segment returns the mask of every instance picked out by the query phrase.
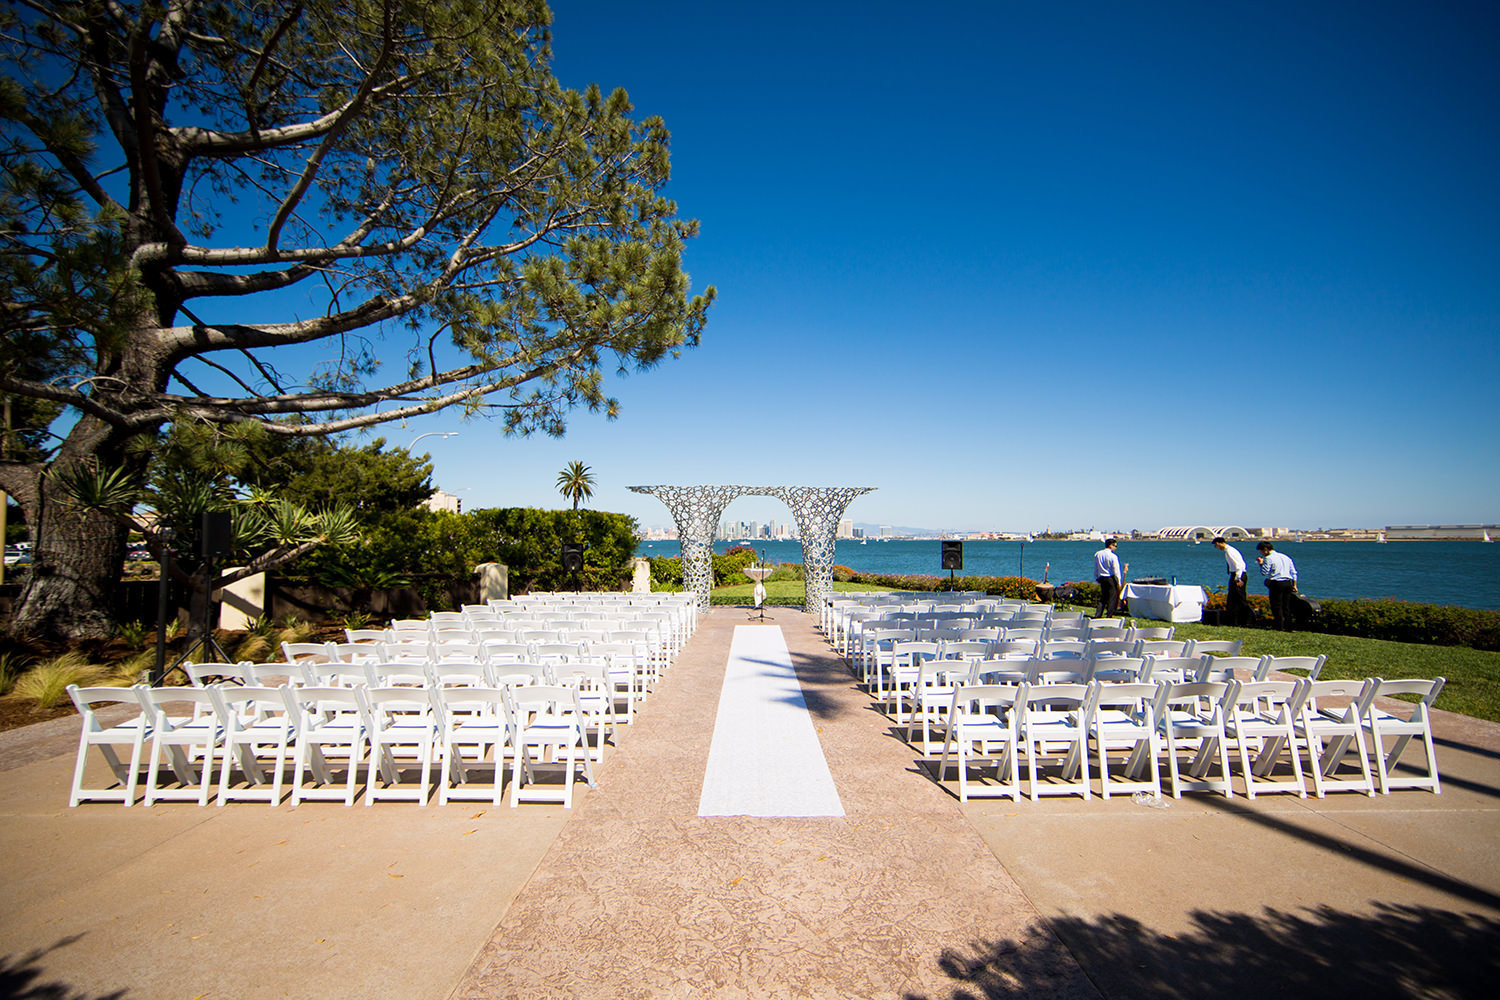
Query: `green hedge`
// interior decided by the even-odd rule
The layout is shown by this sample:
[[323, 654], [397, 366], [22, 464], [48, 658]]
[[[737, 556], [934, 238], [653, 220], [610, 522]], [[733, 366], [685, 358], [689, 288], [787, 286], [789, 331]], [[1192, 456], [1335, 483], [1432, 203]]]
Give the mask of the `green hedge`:
[[[588, 510], [545, 510], [533, 508], [480, 509], [464, 515], [475, 519], [493, 537], [493, 560], [507, 565], [510, 593], [523, 594], [533, 590], [550, 591], [556, 590], [619, 591], [629, 586], [635, 550], [639, 543], [636, 520], [628, 515]], [[564, 542], [584, 544], [583, 570], [577, 575], [563, 572], [560, 552]]]
[[1464, 646], [1482, 650], [1500, 651], [1500, 612], [1386, 599], [1356, 600], [1329, 599], [1320, 601], [1323, 612], [1308, 623], [1311, 630], [1328, 633], [1433, 645]]
[[[725, 553], [713, 553], [713, 587], [752, 582], [740, 571], [756, 562], [758, 557], [754, 549], [746, 546], [734, 546]], [[683, 590], [683, 576], [682, 561], [680, 557], [649, 557], [653, 590]]]

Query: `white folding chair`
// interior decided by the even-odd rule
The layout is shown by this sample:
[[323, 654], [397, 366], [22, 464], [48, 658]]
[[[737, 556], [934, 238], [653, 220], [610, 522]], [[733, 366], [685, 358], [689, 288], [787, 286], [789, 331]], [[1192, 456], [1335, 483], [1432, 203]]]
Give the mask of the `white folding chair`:
[[[1306, 692], [1304, 680], [1291, 681], [1233, 682], [1230, 695], [1226, 702], [1226, 739], [1237, 748], [1247, 797], [1253, 800], [1258, 793], [1295, 792], [1299, 797], [1306, 798], [1306, 788], [1301, 763], [1301, 750], [1296, 731], [1296, 724]], [[1273, 775], [1283, 765], [1291, 771], [1291, 777], [1278, 779]]]
[[[222, 745], [224, 730], [209, 691], [204, 688], [183, 687], [153, 688], [139, 686], [134, 689], [145, 711], [151, 714], [150, 751], [142, 804], [149, 806], [158, 800], [196, 801], [199, 806], [206, 806], [212, 789], [214, 757]], [[180, 788], [161, 788], [160, 769], [164, 756], [168, 758]], [[188, 714], [174, 714], [173, 707], [188, 705]]]
[[[1388, 794], [1392, 788], [1429, 788], [1435, 795], [1441, 792], [1438, 766], [1431, 728], [1430, 711], [1446, 682], [1442, 676], [1434, 679], [1387, 680], [1375, 677], [1374, 687], [1364, 720], [1364, 728], [1370, 739], [1369, 748], [1375, 758], [1381, 794]], [[1414, 738], [1420, 741], [1425, 751], [1426, 773], [1417, 775], [1395, 773], [1400, 760]], [[1420, 701], [1410, 705], [1404, 702], [1387, 702], [1388, 709], [1377, 703], [1382, 696], [1417, 696]], [[1387, 750], [1386, 739], [1394, 740]]]
[[[1157, 798], [1161, 796], [1160, 764], [1161, 733], [1158, 724], [1164, 688], [1153, 683], [1103, 683], [1095, 681], [1090, 684], [1086, 709], [1088, 732], [1094, 743], [1100, 779], [1101, 796], [1107, 800], [1114, 791], [1133, 794], [1138, 791], [1147, 791]], [[1128, 755], [1119, 770], [1126, 777], [1111, 777], [1110, 761], [1122, 752]], [[1149, 780], [1138, 776], [1148, 768]]]
[[[273, 806], [280, 803], [286, 771], [295, 742], [299, 714], [288, 710], [283, 693], [277, 688], [220, 684], [208, 689], [224, 727], [223, 743], [216, 804], [222, 808], [230, 799], [264, 801]], [[236, 760], [244, 784], [236, 786], [232, 781]], [[267, 766], [271, 773], [269, 784], [266, 777]]]
[[[1159, 719], [1169, 765], [1173, 797], [1180, 798], [1183, 791], [1222, 791], [1227, 798], [1233, 796], [1224, 719], [1225, 704], [1230, 692], [1230, 684], [1225, 682], [1165, 683]], [[1179, 761], [1181, 744], [1189, 744], [1194, 755], [1184, 778]], [[1208, 776], [1208, 770], [1217, 756], [1222, 778], [1215, 779]]]
[[[576, 769], [581, 768], [588, 786], [594, 787], [591, 758], [584, 729], [585, 714], [575, 687], [534, 685], [504, 689], [511, 726], [512, 769], [510, 801], [512, 809], [524, 801], [560, 803], [565, 808], [571, 808]], [[562, 766], [561, 788], [539, 788], [535, 773], [544, 764]]]
[[1136, 655], [1149, 655], [1159, 657], [1188, 657], [1187, 649], [1190, 644], [1190, 640], [1161, 639], [1163, 640], [1137, 640], [1139, 643]]
[[[937, 765], [936, 777], [940, 783], [946, 780], [950, 759], [954, 759], [958, 770], [959, 800], [966, 803], [971, 797], [1007, 797], [1019, 802], [1020, 786], [1018, 769], [1019, 741], [1016, 723], [1020, 716], [1016, 703], [1025, 697], [1026, 686], [974, 685], [958, 685], [953, 694], [948, 713], [949, 722], [942, 755]], [[987, 762], [994, 764], [996, 775], [994, 783], [973, 782], [969, 770], [984, 767]]]
[[877, 697], [883, 696], [895, 722], [900, 724], [905, 722], [903, 710], [903, 695], [913, 687], [920, 673], [920, 665], [923, 660], [937, 658], [940, 648], [940, 642], [921, 640], [898, 640], [893, 644], [891, 656], [891, 668], [889, 674], [889, 686], [881, 690], [883, 681], [877, 676]]
[[[352, 806], [357, 790], [357, 778], [366, 743], [364, 716], [355, 687], [308, 686], [299, 688], [286, 687], [281, 689], [289, 713], [295, 715], [297, 727], [290, 804], [295, 806], [306, 799], [343, 799], [345, 806]], [[343, 791], [334, 788], [329, 759], [329, 750], [342, 750], [346, 771]], [[312, 771], [313, 787], [304, 787], [307, 770]]]
[[[438, 805], [445, 805], [452, 800], [489, 800], [496, 808], [502, 804], [508, 740], [512, 729], [506, 707], [506, 691], [501, 688], [478, 686], [449, 687], [433, 686], [428, 692], [437, 726], [439, 754]], [[484, 768], [488, 756], [490, 782], [487, 789], [473, 776]], [[473, 756], [466, 759], [466, 750]]]
[[[366, 778], [366, 806], [372, 806], [377, 799], [415, 800], [423, 808], [427, 803], [433, 755], [437, 740], [436, 723], [427, 689], [406, 687], [368, 687], [355, 690], [363, 713], [370, 758]], [[416, 788], [405, 782], [402, 775], [414, 765], [417, 772]]]
[[[1090, 685], [1072, 682], [1025, 685], [1025, 696], [1018, 701], [1020, 739], [1024, 747], [1030, 798], [1034, 801], [1043, 795], [1061, 795], [1080, 794], [1087, 801], [1092, 795], [1088, 756], [1087, 700]], [[1058, 781], [1042, 780], [1044, 770], [1055, 768]]]
[[[67, 685], [67, 691], [83, 722], [68, 805], [71, 809], [83, 801], [114, 801], [130, 807], [135, 801], [145, 740], [150, 735], [153, 712], [148, 712], [138, 692], [133, 688], [83, 687]], [[116, 785], [88, 787], [83, 785], [90, 747], [98, 747], [116, 781]], [[107, 723], [100, 713], [113, 717], [115, 707], [122, 707], [129, 711], [128, 717]], [[122, 764], [117, 748], [129, 748], [129, 762]]]
[[[1304, 680], [1305, 694], [1297, 734], [1306, 747], [1316, 795], [1322, 799], [1329, 790], [1362, 791], [1372, 797], [1377, 793], [1369, 764], [1364, 737], [1365, 718], [1374, 697], [1375, 683], [1371, 678], [1365, 681], [1343, 680]], [[1340, 771], [1346, 765], [1351, 744], [1360, 774], [1340, 777]], [[1341, 705], [1329, 706], [1328, 701], [1339, 701]]]
[[484, 687], [489, 685], [488, 665], [483, 662], [477, 660], [469, 662], [455, 661], [435, 663], [430, 662], [425, 665], [425, 676], [427, 687]]

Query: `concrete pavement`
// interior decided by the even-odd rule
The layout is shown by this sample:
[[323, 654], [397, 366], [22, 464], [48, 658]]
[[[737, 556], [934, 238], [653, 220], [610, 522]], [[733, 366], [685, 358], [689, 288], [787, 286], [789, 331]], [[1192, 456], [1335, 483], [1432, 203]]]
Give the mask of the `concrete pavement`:
[[800, 612], [775, 609], [847, 815], [841, 818], [697, 817], [698, 796], [733, 627], [747, 620], [742, 609], [717, 608], [598, 770], [599, 788], [579, 794], [576, 808], [333, 804], [131, 807], [103, 804], [65, 807], [78, 725], [74, 718], [0, 736], [0, 841], [6, 848], [0, 895], [0, 995], [31, 997], [914, 997], [1295, 995], [1491, 996], [1500, 949], [1500, 727], [1443, 714], [1439, 722], [1444, 791], [1308, 798], [1193, 795], [1158, 809], [1125, 799], [960, 802], [930, 777]]

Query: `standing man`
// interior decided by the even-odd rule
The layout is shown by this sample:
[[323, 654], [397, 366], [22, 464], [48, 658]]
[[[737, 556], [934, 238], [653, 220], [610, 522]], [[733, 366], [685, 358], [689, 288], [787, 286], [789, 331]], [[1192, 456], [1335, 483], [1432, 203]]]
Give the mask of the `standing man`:
[[1116, 553], [1117, 538], [1110, 538], [1105, 541], [1105, 547], [1094, 554], [1094, 573], [1096, 581], [1100, 587], [1100, 600], [1095, 616], [1097, 618], [1115, 614], [1119, 607], [1124, 573], [1129, 570], [1126, 563], [1123, 569]]
[[1226, 539], [1221, 536], [1215, 538], [1211, 544], [1225, 555], [1228, 573], [1228, 587], [1226, 597], [1226, 610], [1229, 623], [1234, 626], [1244, 626], [1249, 618], [1249, 608], [1247, 596], [1247, 568], [1243, 557], [1236, 548], [1228, 545]]
[[1279, 630], [1290, 630], [1292, 626], [1291, 598], [1297, 589], [1297, 572], [1293, 561], [1284, 554], [1276, 552], [1270, 542], [1263, 541], [1256, 546], [1260, 554], [1257, 560], [1266, 583], [1274, 625]]

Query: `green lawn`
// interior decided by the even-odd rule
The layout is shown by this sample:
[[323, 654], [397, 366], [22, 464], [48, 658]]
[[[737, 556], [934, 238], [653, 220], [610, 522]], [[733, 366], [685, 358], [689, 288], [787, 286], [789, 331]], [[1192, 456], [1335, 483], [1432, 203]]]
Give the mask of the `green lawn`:
[[[1324, 655], [1328, 657], [1322, 676], [1333, 679], [1446, 677], [1446, 684], [1437, 702], [1438, 708], [1500, 723], [1500, 653], [1457, 647], [1434, 646], [1309, 632], [1278, 632], [1266, 629], [1225, 627], [1197, 624], [1176, 624], [1176, 638], [1244, 639], [1243, 655], [1309, 656]], [[767, 582], [768, 601], [801, 602], [805, 593], [802, 581]], [[716, 603], [752, 603], [752, 585], [716, 588], [712, 593]], [[876, 586], [835, 583], [835, 590], [883, 590]], [[1167, 624], [1136, 619], [1143, 627]]]

